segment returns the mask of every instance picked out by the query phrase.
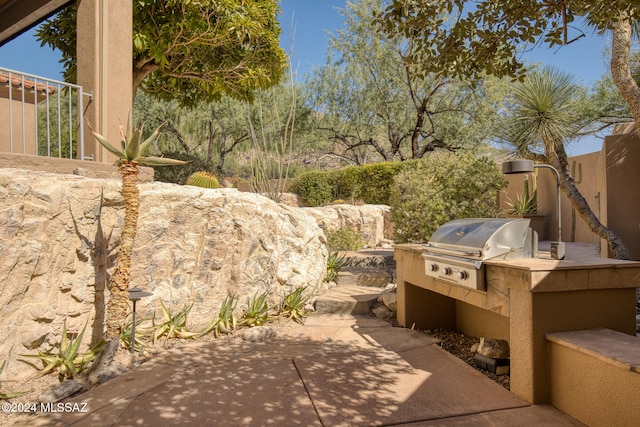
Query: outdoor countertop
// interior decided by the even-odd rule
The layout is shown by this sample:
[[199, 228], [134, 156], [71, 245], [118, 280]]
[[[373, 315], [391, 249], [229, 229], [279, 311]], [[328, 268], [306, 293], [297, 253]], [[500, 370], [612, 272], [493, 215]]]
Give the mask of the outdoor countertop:
[[[549, 250], [549, 242], [539, 242], [539, 257], [508, 260], [494, 259], [484, 261], [487, 271], [493, 278], [500, 277], [499, 283], [509, 288], [516, 288], [536, 292], [576, 291], [593, 289], [634, 288], [640, 287], [640, 262], [613, 259], [600, 257], [595, 245], [580, 243], [566, 243], [566, 255], [564, 260], [551, 259]], [[436, 292], [448, 295], [457, 290], [465, 295], [456, 299], [466, 300], [470, 291], [474, 293], [483, 293], [487, 292], [464, 287], [446, 284], [447, 290], [439, 289], [446, 283], [438, 281], [432, 285]], [[397, 251], [407, 251], [419, 255], [427, 249], [421, 244], [398, 244], [393, 248]]]
[[[485, 260], [483, 264], [490, 265], [500, 265], [533, 271], [546, 271], [560, 269], [591, 269], [614, 268], [640, 268], [640, 261], [632, 261], [601, 257], [595, 245], [584, 243], [575, 243], [569, 242], [565, 243], [566, 247], [566, 254], [565, 259], [561, 260], [552, 259], [549, 250], [550, 241], [539, 242], [539, 250], [538, 257], [534, 258], [526, 258], [507, 260], [497, 258]], [[398, 244], [394, 246], [394, 250], [405, 250], [421, 253], [428, 249], [422, 244]]]

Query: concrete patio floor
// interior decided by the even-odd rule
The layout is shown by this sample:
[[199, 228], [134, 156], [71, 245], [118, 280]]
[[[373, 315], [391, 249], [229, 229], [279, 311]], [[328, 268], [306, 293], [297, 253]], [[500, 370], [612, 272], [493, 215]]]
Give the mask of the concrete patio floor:
[[313, 314], [301, 325], [293, 325], [278, 332], [276, 337], [264, 343], [253, 343], [237, 339], [222, 339], [212, 342], [191, 343], [168, 350], [124, 374], [68, 401], [87, 404], [87, 413], [42, 413], [19, 425], [38, 426], [299, 426], [370, 426], [374, 425], [437, 426], [580, 426], [579, 422], [548, 405], [531, 405], [440, 348], [435, 339], [416, 331], [393, 327], [373, 317], [341, 314]]

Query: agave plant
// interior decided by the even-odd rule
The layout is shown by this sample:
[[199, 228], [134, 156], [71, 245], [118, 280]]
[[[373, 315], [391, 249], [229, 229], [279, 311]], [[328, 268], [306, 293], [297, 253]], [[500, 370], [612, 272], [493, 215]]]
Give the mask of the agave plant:
[[141, 122], [133, 130], [129, 121], [126, 132], [121, 126], [121, 134], [120, 149], [114, 147], [100, 134], [93, 132], [96, 139], [102, 146], [118, 158], [117, 163], [122, 179], [122, 193], [125, 205], [124, 225], [121, 234], [116, 267], [109, 284], [110, 295], [105, 318], [107, 338], [118, 338], [122, 330], [127, 313], [129, 296], [131, 261], [134, 241], [137, 231], [137, 222], [139, 214], [139, 191], [137, 185], [140, 166], [158, 166], [181, 165], [187, 163], [179, 160], [145, 155], [158, 136], [162, 125], [155, 130], [150, 137], [141, 142], [144, 126]]
[[268, 311], [269, 311], [267, 300], [269, 293], [267, 290], [261, 294], [256, 293], [253, 297], [250, 298], [247, 305], [247, 309], [244, 313], [241, 320], [241, 324], [249, 327], [256, 326], [260, 326], [264, 324], [268, 321], [269, 317]]
[[169, 338], [193, 339], [201, 335], [197, 332], [192, 332], [188, 331], [186, 325], [188, 316], [193, 306], [193, 304], [184, 307], [181, 311], [174, 315], [172, 315], [170, 311], [161, 300], [160, 302], [163, 314], [165, 319], [163, 323], [155, 326], [155, 331], [153, 335], [153, 342], [154, 346], [158, 339], [164, 336], [165, 338], [164, 342], [166, 343]]
[[327, 260], [327, 274], [325, 280], [326, 282], [330, 282], [335, 281], [338, 276], [339, 272], [344, 265], [345, 261], [344, 255], [340, 255], [336, 250], [336, 252], [332, 252], [329, 256]]
[[[0, 400], [8, 400], [28, 393], [31, 391], [13, 392], [9, 390], [5, 390], [7, 391], [0, 391]], [[2, 373], [4, 369], [6, 364], [6, 360], [5, 359], [0, 366], [0, 374]], [[0, 385], [1, 387], [1, 382]]]
[[307, 288], [305, 287], [298, 287], [284, 297], [281, 305], [280, 314], [282, 316], [287, 317], [299, 323], [302, 323], [307, 314], [305, 307], [308, 301], [309, 297], [305, 292]]
[[235, 315], [235, 309], [238, 301], [234, 295], [229, 295], [223, 301], [219, 313], [215, 316], [207, 327], [198, 334], [205, 335], [213, 331], [215, 337], [218, 337], [222, 333], [231, 333], [237, 328], [238, 320]]
[[57, 348], [57, 352], [53, 353], [46, 353], [39, 351], [37, 355], [23, 354], [20, 356], [39, 359], [43, 362], [44, 366], [34, 378], [43, 376], [56, 369], [58, 370], [59, 381], [62, 381], [67, 378], [74, 378], [88, 366], [97, 356], [104, 341], [100, 341], [87, 351], [79, 354], [79, 350], [87, 325], [86, 322], [82, 330], [75, 339], [68, 339], [66, 327], [66, 319], [63, 324], [62, 336], [61, 341]]
[[[152, 321], [151, 317], [146, 317], [136, 321], [135, 328], [135, 347], [138, 351], [142, 352], [150, 340], [153, 333], [153, 328], [148, 327], [144, 328], [141, 326], [145, 323]], [[123, 329], [120, 336], [120, 340], [129, 351], [133, 344], [132, 345], [133, 321], [127, 323]]]

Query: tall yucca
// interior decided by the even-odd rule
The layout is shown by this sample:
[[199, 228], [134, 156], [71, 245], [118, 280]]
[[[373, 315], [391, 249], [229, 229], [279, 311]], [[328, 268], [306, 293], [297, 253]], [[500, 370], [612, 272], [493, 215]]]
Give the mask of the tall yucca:
[[570, 75], [553, 68], [546, 67], [541, 70], [530, 73], [523, 82], [516, 84], [514, 95], [515, 104], [506, 129], [508, 141], [512, 143], [521, 156], [545, 163], [554, 167], [559, 173], [560, 186], [574, 208], [591, 231], [607, 241], [615, 257], [619, 259], [629, 259], [629, 253], [624, 243], [616, 233], [602, 224], [578, 189], [569, 171], [569, 163], [564, 143], [576, 135], [579, 119], [575, 111], [576, 102], [575, 97], [576, 87]]
[[[541, 70], [530, 73], [524, 81], [515, 85], [514, 96], [516, 101], [516, 105], [512, 113], [512, 138], [519, 148], [540, 146], [542, 149], [546, 143], [547, 148], [563, 149], [565, 141], [575, 137], [578, 120], [575, 110], [575, 96], [576, 86], [570, 75], [552, 67], [546, 67]], [[547, 146], [551, 143], [551, 147]]]
[[114, 148], [101, 134], [93, 132], [98, 142], [106, 149], [118, 157], [116, 164], [122, 177], [122, 193], [125, 205], [124, 223], [120, 239], [116, 268], [109, 282], [110, 296], [105, 315], [106, 331], [107, 338], [114, 338], [119, 336], [127, 314], [128, 300], [128, 291], [130, 284], [130, 275], [133, 246], [137, 230], [137, 223], [139, 212], [139, 191], [137, 185], [140, 166], [154, 166], [179, 165], [187, 163], [179, 160], [143, 155], [151, 146], [158, 136], [162, 125], [157, 128], [149, 138], [141, 142], [144, 126], [141, 122], [133, 130], [129, 121], [126, 131], [121, 126], [121, 149]]

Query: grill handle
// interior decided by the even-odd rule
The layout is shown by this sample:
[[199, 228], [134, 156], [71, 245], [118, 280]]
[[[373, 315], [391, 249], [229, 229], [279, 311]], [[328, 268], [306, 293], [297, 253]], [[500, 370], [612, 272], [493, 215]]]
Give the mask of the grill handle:
[[452, 249], [448, 249], [437, 247], [428, 243], [424, 245], [429, 248], [429, 250], [435, 253], [447, 255], [460, 256], [470, 256], [481, 257], [481, 250], [472, 250]]

